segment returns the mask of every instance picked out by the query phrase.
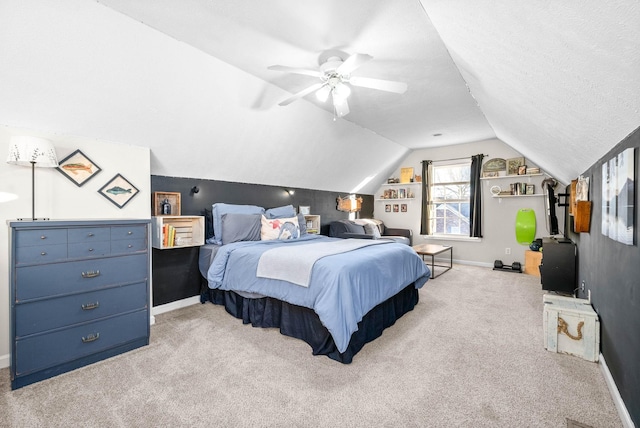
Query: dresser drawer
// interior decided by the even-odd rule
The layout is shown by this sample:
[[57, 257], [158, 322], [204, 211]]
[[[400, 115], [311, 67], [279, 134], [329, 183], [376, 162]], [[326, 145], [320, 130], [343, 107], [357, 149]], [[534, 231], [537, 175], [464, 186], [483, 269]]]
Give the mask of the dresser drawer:
[[20, 376], [70, 361], [114, 347], [148, 335], [148, 310], [140, 311], [118, 316], [60, 330], [49, 333], [16, 340], [15, 346], [16, 376]]
[[84, 322], [148, 307], [146, 282], [140, 283], [86, 293], [16, 305], [15, 310], [16, 339], [32, 334]]
[[95, 241], [91, 242], [70, 243], [68, 246], [68, 258], [102, 257], [110, 254], [111, 252], [110, 248], [111, 246], [109, 241]]
[[67, 240], [67, 229], [47, 229], [45, 230], [40, 229], [36, 230], [20, 230], [16, 232], [15, 242], [17, 248], [28, 246], [60, 244], [66, 244]]
[[19, 267], [15, 268], [15, 302], [31, 299], [97, 290], [106, 286], [144, 281], [148, 280], [148, 253], [143, 253], [102, 259], [65, 262], [49, 265], [40, 265]]
[[148, 242], [146, 238], [128, 238], [130, 239], [115, 240], [111, 241], [111, 254], [124, 254], [137, 252], [146, 250]]
[[35, 263], [46, 263], [59, 261], [67, 259], [67, 243], [63, 244], [31, 246], [19, 247], [16, 250], [16, 265]]
[[146, 232], [148, 228], [144, 225], [118, 226], [111, 227], [111, 240], [117, 240], [135, 238], [143, 238], [146, 242], [147, 236]]
[[68, 242], [71, 243], [87, 242], [104, 241], [110, 241], [110, 227], [85, 227], [83, 228], [73, 228], [68, 230]]

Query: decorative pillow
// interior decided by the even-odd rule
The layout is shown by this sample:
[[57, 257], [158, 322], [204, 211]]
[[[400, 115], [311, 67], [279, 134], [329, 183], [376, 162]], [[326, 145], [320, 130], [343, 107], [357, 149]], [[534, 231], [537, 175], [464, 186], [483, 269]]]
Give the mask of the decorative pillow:
[[213, 227], [214, 237], [209, 241], [213, 241], [210, 243], [221, 244], [222, 242], [222, 216], [229, 213], [236, 214], [264, 214], [264, 208], [262, 207], [251, 205], [239, 205], [220, 203], [212, 204]]
[[373, 235], [374, 239], [378, 239], [382, 237], [381, 236], [379, 229], [376, 225], [368, 223], [364, 225], [365, 234], [369, 235]]
[[288, 218], [268, 219], [263, 215], [261, 218], [261, 240], [280, 240], [297, 239], [300, 235], [300, 231], [297, 216]]
[[298, 223], [300, 231], [300, 236], [306, 235], [307, 234], [306, 221], [303, 214], [299, 213], [300, 214], [297, 214]]
[[261, 238], [261, 214], [237, 214], [229, 213], [223, 215], [221, 220], [222, 226], [222, 244], [226, 244], [234, 242], [245, 241], [259, 241]]
[[295, 208], [291, 205], [287, 205], [279, 207], [267, 209], [264, 216], [268, 219], [284, 218], [288, 218], [296, 216]]

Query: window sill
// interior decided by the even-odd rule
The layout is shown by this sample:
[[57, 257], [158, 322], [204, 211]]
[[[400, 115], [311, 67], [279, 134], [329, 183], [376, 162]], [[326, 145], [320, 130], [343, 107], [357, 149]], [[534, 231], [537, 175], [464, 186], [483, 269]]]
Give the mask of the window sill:
[[420, 235], [425, 240], [451, 241], [466, 242], [474, 242], [478, 243], [482, 242], [482, 238], [478, 238], [465, 236], [441, 235]]

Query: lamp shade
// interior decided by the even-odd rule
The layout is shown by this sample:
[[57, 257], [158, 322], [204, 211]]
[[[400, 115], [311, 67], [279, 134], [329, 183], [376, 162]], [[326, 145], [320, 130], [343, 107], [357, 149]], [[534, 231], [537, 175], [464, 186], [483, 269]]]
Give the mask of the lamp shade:
[[7, 163], [16, 165], [42, 167], [57, 167], [58, 163], [57, 158], [53, 144], [48, 140], [42, 138], [30, 136], [11, 136], [10, 143], [9, 154], [7, 159]]

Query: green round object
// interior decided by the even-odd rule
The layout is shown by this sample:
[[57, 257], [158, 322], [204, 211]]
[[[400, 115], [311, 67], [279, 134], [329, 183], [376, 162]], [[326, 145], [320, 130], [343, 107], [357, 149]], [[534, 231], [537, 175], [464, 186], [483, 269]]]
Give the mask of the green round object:
[[532, 209], [521, 209], [517, 212], [515, 228], [517, 242], [522, 245], [530, 245], [534, 241], [536, 232], [536, 222], [535, 211]]

